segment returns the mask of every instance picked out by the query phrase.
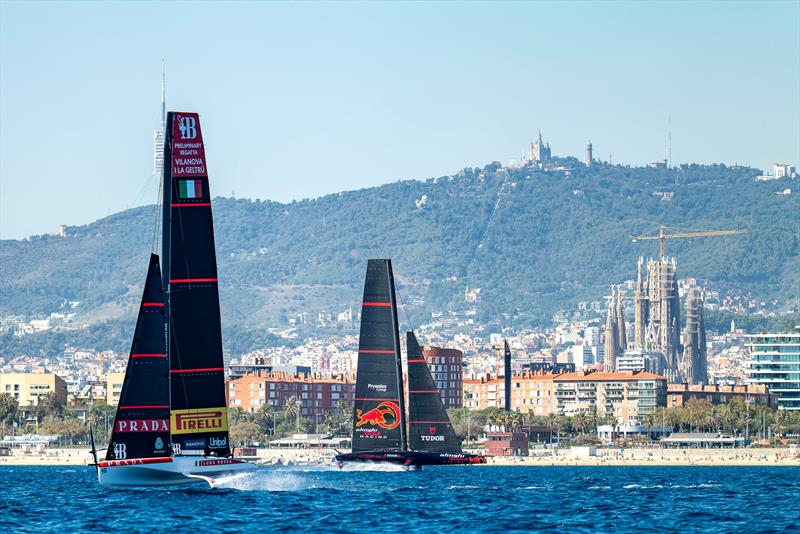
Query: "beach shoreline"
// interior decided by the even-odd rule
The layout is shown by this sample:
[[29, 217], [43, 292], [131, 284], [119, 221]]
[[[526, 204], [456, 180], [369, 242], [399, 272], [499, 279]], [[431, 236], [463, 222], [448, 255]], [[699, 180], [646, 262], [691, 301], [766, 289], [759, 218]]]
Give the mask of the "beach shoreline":
[[[530, 457], [488, 457], [486, 466], [697, 466], [800, 466], [800, 454], [792, 454], [790, 448], [726, 449], [642, 449], [597, 449], [595, 456], [578, 456], [569, 449], [554, 451], [533, 451]], [[89, 449], [50, 449], [41, 454], [13, 454], [9, 456], [0, 456], [0, 466], [88, 466], [94, 463]], [[298, 449], [258, 449], [256, 462], [267, 465], [313, 465], [333, 463], [334, 450]]]

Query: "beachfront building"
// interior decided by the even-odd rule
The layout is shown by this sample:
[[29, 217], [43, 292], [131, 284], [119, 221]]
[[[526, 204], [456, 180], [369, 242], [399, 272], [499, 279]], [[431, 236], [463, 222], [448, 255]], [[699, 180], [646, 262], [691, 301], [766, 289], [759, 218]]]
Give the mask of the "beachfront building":
[[67, 397], [67, 386], [65, 381], [54, 373], [0, 373], [0, 393], [6, 393], [15, 398], [21, 409], [38, 405], [41, 398], [46, 396], [50, 393], [54, 393], [58, 402], [65, 404]]
[[[511, 385], [511, 410], [541, 416], [547, 415], [554, 412], [554, 384], [553, 379], [558, 375], [551, 373], [538, 373], [527, 371], [522, 374], [512, 376]], [[464, 407], [471, 409], [480, 410], [488, 408], [503, 408], [505, 404], [506, 391], [503, 377], [487, 375], [478, 379], [470, 379], [464, 380]]]
[[106, 401], [109, 406], [117, 406], [119, 402], [120, 397], [125, 374], [124, 372], [109, 372], [106, 376]]
[[573, 416], [581, 413], [588, 414], [596, 412], [600, 416], [612, 416], [621, 424], [641, 423], [644, 417], [654, 412], [656, 408], [666, 404], [666, 377], [642, 371], [640, 372], [587, 372], [565, 373], [554, 378], [555, 410], [558, 415]]
[[463, 354], [461, 350], [435, 347], [431, 347], [422, 351], [439, 392], [445, 408], [461, 408], [463, 400]]
[[229, 408], [239, 408], [248, 412], [254, 412], [263, 406], [268, 406], [271, 411], [276, 412], [284, 409], [289, 399], [293, 397], [298, 401], [300, 408], [300, 415], [311, 419], [318, 424], [322, 423], [327, 412], [336, 413], [340, 402], [346, 412], [352, 411], [355, 388], [355, 381], [353, 377], [346, 377], [342, 375], [322, 376], [304, 373], [292, 374], [280, 371], [268, 372], [263, 371], [228, 381], [225, 385]]
[[667, 384], [667, 407], [671, 408], [684, 406], [691, 399], [702, 399], [707, 400], [714, 405], [726, 404], [738, 397], [750, 404], [762, 405], [775, 409], [778, 405], [778, 395], [770, 391], [767, 386], [759, 384], [738, 385], [698, 384]]
[[749, 356], [746, 362], [746, 384], [758, 384], [767, 386], [771, 392], [778, 395], [778, 405], [780, 409], [795, 410], [800, 410], [800, 327], [796, 333], [758, 334], [747, 336], [746, 346], [749, 352]]

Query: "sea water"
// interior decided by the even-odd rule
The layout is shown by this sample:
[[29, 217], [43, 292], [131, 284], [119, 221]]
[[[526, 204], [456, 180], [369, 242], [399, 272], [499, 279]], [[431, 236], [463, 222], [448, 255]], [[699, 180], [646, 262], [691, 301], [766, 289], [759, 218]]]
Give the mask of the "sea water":
[[222, 478], [219, 487], [212, 489], [202, 484], [170, 488], [117, 489], [98, 486], [93, 467], [0, 467], [0, 531], [100, 532], [235, 531], [322, 532], [504, 532], [543, 531], [580, 532], [800, 532], [800, 467], [611, 467], [517, 467], [463, 466], [426, 468], [416, 472], [376, 468], [342, 472], [335, 468], [265, 467], [261, 471]]

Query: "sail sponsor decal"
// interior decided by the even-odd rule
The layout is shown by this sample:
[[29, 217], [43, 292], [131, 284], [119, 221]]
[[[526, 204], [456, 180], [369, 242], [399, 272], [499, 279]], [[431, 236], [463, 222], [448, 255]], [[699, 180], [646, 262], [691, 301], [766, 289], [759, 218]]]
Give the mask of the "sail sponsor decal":
[[224, 437], [218, 437], [211, 436], [209, 439], [209, 449], [224, 449], [228, 447], [227, 441], [227, 437], [223, 436]]
[[[206, 442], [205, 438], [199, 438], [197, 439], [186, 440], [183, 445], [186, 450], [204, 450]], [[178, 445], [178, 452], [175, 453], [180, 455], [180, 445]]]
[[199, 115], [195, 113], [176, 113], [173, 123], [172, 146], [172, 178], [207, 176], [204, 148], [199, 123]]
[[120, 442], [113, 442], [113, 453], [116, 460], [127, 459], [127, 444]]
[[373, 384], [369, 383], [367, 386], [368, 390], [372, 390], [378, 392], [383, 392], [381, 393], [387, 392], [387, 385], [385, 384]]
[[376, 407], [365, 412], [360, 409], [356, 409], [356, 428], [366, 425], [379, 427], [386, 430], [390, 430], [396, 428], [400, 423], [400, 407], [394, 402], [385, 401], [381, 403]]
[[194, 179], [190, 180], [179, 180], [179, 195], [180, 199], [199, 199], [203, 197], [202, 181], [198, 179]]
[[169, 421], [166, 419], [130, 419], [128, 420], [117, 420], [114, 429], [115, 432], [123, 433], [136, 432], [169, 432]]
[[214, 408], [184, 409], [171, 411], [171, 430], [173, 435], [211, 432], [228, 432], [227, 409], [224, 407]]

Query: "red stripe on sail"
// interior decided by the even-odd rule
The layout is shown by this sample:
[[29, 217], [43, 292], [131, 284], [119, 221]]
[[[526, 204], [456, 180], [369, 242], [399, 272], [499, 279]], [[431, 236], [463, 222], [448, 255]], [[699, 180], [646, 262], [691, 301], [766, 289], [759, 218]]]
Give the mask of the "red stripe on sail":
[[207, 372], [224, 371], [223, 366], [218, 368], [202, 368], [188, 369], [174, 370], [170, 370], [170, 373], [176, 374], [177, 373], [182, 373], [203, 372]]
[[212, 203], [171, 203], [171, 207], [210, 207]]
[[421, 359], [417, 359], [413, 360], [409, 359], [408, 362], [409, 363], [425, 363], [426, 361], [427, 360]]
[[438, 393], [438, 390], [409, 390], [409, 393]]
[[162, 353], [139, 353], [135, 354], [131, 354], [131, 358], [166, 358], [168, 354]]
[[449, 421], [411, 421], [408, 423], [413, 424], [448, 424], [451, 422]]
[[214, 283], [218, 282], [218, 278], [188, 278], [184, 279], [170, 279], [170, 283], [205, 283], [214, 282]]
[[379, 350], [363, 349], [365, 350], [361, 350], [357, 351], [360, 353], [367, 354], [395, 354], [395, 350]]
[[164, 303], [152, 302], [146, 302], [141, 305], [144, 307], [163, 307], [165, 306]]
[[118, 409], [168, 409], [171, 407], [168, 405], [143, 405], [139, 406], [119, 406]]
[[362, 401], [394, 401], [399, 402], [399, 399], [395, 398], [356, 398], [353, 400]]
[[392, 305], [391, 302], [374, 302], [366, 301], [361, 303], [363, 306], [380, 307], [389, 307]]

